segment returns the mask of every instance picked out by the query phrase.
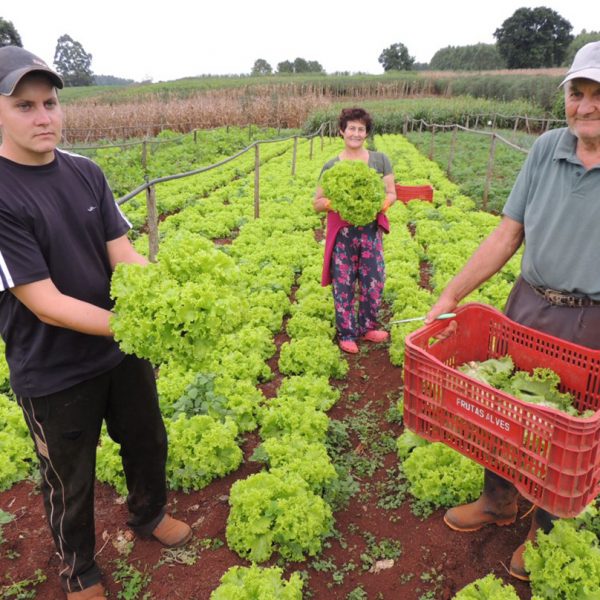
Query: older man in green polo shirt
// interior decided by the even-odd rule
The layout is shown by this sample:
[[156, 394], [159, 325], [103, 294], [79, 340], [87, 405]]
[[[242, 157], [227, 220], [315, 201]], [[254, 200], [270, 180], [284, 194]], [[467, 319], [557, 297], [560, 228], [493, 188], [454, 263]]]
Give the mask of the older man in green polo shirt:
[[[520, 276], [512, 290], [505, 309], [507, 316], [520, 323], [563, 339], [595, 349], [600, 348], [600, 162], [600, 41], [590, 43], [581, 48], [561, 85], [564, 89], [567, 127], [546, 132], [534, 144], [506, 202], [500, 224], [481, 245], [458, 275], [448, 284], [427, 316], [426, 324], [442, 313], [451, 312], [460, 301], [503, 267], [524, 242], [524, 251]], [[454, 530], [464, 532], [475, 531], [488, 524], [505, 525], [515, 521], [517, 513], [517, 492], [514, 485], [486, 469], [483, 494], [477, 501], [448, 510], [443, 520]], [[536, 509], [527, 539], [534, 540], [538, 527], [549, 532], [555, 517], [542, 509]], [[524, 543], [512, 555], [510, 573], [517, 578], [529, 580], [523, 561]]]

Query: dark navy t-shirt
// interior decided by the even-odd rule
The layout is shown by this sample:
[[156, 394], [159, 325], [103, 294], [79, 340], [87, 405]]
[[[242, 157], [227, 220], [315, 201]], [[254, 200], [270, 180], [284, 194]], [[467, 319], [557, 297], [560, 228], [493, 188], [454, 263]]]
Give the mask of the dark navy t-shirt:
[[37, 397], [60, 391], [111, 369], [124, 357], [113, 338], [88, 335], [63, 328], [44, 324], [9, 291], [12, 287], [50, 278], [62, 293], [107, 309], [111, 309], [110, 288], [111, 269], [105, 243], [124, 235], [130, 226], [116, 204], [107, 182], [99, 167], [86, 158], [57, 150], [54, 162], [41, 166], [21, 165], [0, 157], [0, 333], [6, 345], [6, 357], [9, 365], [11, 387], [18, 396]]

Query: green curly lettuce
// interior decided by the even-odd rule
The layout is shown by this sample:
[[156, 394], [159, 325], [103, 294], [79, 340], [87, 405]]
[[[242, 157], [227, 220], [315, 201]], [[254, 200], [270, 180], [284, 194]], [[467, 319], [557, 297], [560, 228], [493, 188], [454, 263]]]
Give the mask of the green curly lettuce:
[[233, 420], [226, 418], [224, 424], [206, 415], [196, 415], [188, 419], [181, 415], [175, 420], [167, 420], [165, 424], [169, 439], [169, 451], [167, 463], [167, 479], [170, 489], [181, 489], [185, 491], [202, 489], [217, 477], [221, 477], [237, 469], [243, 460], [243, 454], [236, 442], [238, 429]]
[[330, 385], [327, 377], [307, 374], [289, 377], [283, 380], [278, 390], [277, 394], [278, 398], [283, 398], [301, 400], [305, 405], [309, 405], [321, 411], [328, 411], [339, 399], [341, 394], [338, 389]]
[[396, 449], [399, 460], [405, 460], [415, 448], [425, 446], [430, 443], [425, 439], [408, 429], [405, 429], [401, 435], [396, 439]]
[[366, 225], [374, 220], [381, 209], [385, 198], [385, 188], [381, 176], [364, 162], [359, 160], [342, 160], [323, 173], [321, 184], [324, 194], [331, 202], [331, 208], [339, 213], [344, 220], [356, 226]]
[[297, 474], [289, 473], [284, 477], [271, 473], [261, 472], [234, 483], [230, 492], [229, 502], [231, 507], [226, 529], [226, 535], [228, 546], [241, 556], [255, 562], [263, 562], [268, 560], [274, 552], [278, 552], [283, 559], [291, 561], [304, 561], [307, 555], [314, 556], [321, 551], [323, 539], [331, 534], [333, 522], [331, 507], [320, 497], [311, 492], [307, 483]]
[[32, 441], [20, 407], [17, 402], [0, 393], [0, 492], [8, 489], [15, 483], [32, 475], [37, 466], [37, 462]]
[[323, 443], [310, 441], [300, 435], [286, 434], [280, 437], [271, 437], [265, 440], [254, 453], [253, 457], [263, 457], [269, 465], [269, 471], [284, 478], [290, 473], [298, 474], [305, 480], [313, 493], [324, 497], [326, 492], [338, 479], [338, 475], [327, 452], [327, 448]]
[[349, 368], [338, 346], [332, 343], [328, 337], [321, 336], [313, 338], [308, 337], [297, 339], [293, 339], [289, 342], [284, 342], [281, 347], [278, 365], [281, 373], [288, 375], [310, 375], [327, 377], [342, 378], [347, 374]]
[[483, 487], [483, 468], [478, 464], [462, 455], [455, 450], [439, 442], [414, 448], [410, 454], [402, 463], [403, 470], [410, 484], [410, 493], [419, 500], [427, 502], [436, 507], [452, 506], [465, 503], [473, 500], [479, 496]]
[[209, 600], [255, 600], [259, 599], [302, 600], [302, 579], [298, 573], [292, 573], [288, 581], [282, 579], [282, 569], [278, 567], [263, 568], [253, 564], [248, 567], [232, 566], [221, 578], [219, 587], [212, 592]]
[[530, 583], [532, 590], [532, 600], [545, 600], [549, 598], [559, 598], [563, 600], [592, 600], [600, 598], [600, 549], [597, 538], [592, 531], [578, 530], [567, 520], [557, 520], [549, 533], [538, 532], [535, 546], [528, 541], [524, 555], [525, 566], [530, 575]]
[[474, 581], [463, 588], [453, 597], [453, 600], [520, 600], [514, 587], [509, 584], [504, 584], [502, 580], [490, 573], [485, 577]]
[[263, 440], [273, 437], [279, 437], [292, 434], [303, 437], [306, 441], [323, 443], [326, 438], [329, 420], [326, 414], [309, 403], [297, 398], [283, 396], [272, 399], [258, 410], [258, 418], [260, 426], [260, 435]]

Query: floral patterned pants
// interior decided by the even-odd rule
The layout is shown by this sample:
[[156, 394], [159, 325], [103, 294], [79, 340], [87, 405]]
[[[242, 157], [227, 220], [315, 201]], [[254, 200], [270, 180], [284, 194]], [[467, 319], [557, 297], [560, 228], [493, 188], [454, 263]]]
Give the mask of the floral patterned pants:
[[[376, 222], [363, 226], [346, 226], [339, 231], [333, 251], [331, 267], [333, 296], [335, 308], [338, 337], [340, 341], [357, 339], [369, 331], [377, 328], [377, 321], [385, 279], [385, 274], [382, 239], [382, 234]], [[358, 292], [358, 315], [355, 306], [355, 296]]]

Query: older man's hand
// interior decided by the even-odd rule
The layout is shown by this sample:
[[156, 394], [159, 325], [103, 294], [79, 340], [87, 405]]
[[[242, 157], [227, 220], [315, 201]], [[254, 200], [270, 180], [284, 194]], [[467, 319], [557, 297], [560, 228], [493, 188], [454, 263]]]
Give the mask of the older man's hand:
[[[424, 323], [429, 324], [433, 322], [438, 316], [447, 313], [453, 312], [457, 305], [457, 303], [453, 298], [446, 297], [442, 294], [438, 300], [427, 314]], [[435, 336], [436, 339], [441, 340], [445, 339], [457, 331], [457, 321], [451, 320], [446, 328], [444, 329]]]

